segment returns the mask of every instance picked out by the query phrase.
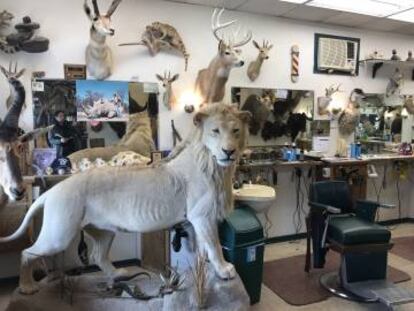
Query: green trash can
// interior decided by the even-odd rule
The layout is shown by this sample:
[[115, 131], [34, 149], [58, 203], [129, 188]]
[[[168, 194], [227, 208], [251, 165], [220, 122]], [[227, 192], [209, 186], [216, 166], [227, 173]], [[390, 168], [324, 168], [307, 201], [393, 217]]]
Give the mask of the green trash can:
[[223, 253], [226, 260], [234, 265], [241, 279], [250, 298], [250, 303], [254, 304], [260, 301], [263, 269], [264, 243], [263, 227], [251, 208], [244, 206], [235, 209], [219, 226], [220, 241], [223, 248]]

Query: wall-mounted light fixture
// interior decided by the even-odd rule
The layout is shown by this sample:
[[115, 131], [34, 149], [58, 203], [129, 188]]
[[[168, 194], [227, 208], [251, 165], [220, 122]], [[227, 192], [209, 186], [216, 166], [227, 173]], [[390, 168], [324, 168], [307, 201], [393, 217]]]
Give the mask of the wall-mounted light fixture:
[[181, 107], [185, 112], [190, 113], [194, 112], [197, 108], [198, 109], [201, 104], [202, 100], [201, 96], [194, 92], [190, 90], [185, 91], [181, 94], [179, 101]]

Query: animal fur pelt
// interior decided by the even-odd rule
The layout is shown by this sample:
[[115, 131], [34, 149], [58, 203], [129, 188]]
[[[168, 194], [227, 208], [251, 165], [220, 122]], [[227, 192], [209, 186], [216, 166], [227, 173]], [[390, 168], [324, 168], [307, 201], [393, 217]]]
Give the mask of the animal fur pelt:
[[306, 129], [307, 121], [310, 120], [306, 115], [305, 113], [290, 113], [287, 123], [287, 130], [290, 135], [292, 142], [296, 139], [297, 135], [301, 132], [306, 132]]
[[130, 115], [127, 125], [126, 133], [117, 145], [105, 147], [90, 148], [78, 151], [70, 155], [69, 158], [72, 163], [78, 163], [84, 158], [94, 161], [98, 158], [102, 158], [103, 160], [108, 161], [117, 154], [124, 151], [133, 151], [147, 157], [149, 157], [151, 153], [155, 148], [152, 138], [152, 134], [150, 120], [146, 112], [139, 113]]
[[281, 137], [287, 134], [287, 129], [286, 124], [280, 121], [270, 122], [272, 121], [266, 121], [261, 132], [262, 137], [265, 141], [276, 138]]
[[262, 128], [270, 114], [270, 110], [267, 106], [263, 104], [258, 95], [251, 94], [253, 95], [248, 96], [242, 108], [243, 111], [248, 111], [252, 114], [252, 118], [249, 125], [249, 131], [251, 135], [257, 135]]

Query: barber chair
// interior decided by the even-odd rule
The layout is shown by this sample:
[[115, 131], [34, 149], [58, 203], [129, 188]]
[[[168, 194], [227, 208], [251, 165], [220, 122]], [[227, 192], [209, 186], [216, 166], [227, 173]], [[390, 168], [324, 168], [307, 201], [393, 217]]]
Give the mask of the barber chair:
[[393, 208], [388, 205], [382, 205], [376, 202], [359, 200], [353, 203], [347, 182], [341, 181], [322, 181], [311, 184], [309, 203], [310, 209], [307, 221], [308, 232], [307, 257], [305, 271], [309, 271], [311, 262], [310, 247], [312, 241], [313, 259], [313, 268], [323, 268], [325, 263], [325, 256], [330, 249], [339, 253], [341, 257], [339, 271], [325, 274], [321, 277], [320, 282], [322, 286], [332, 293], [340, 297], [361, 302], [380, 302], [386, 305], [391, 310], [397, 305], [414, 302], [414, 292], [397, 286], [386, 280], [387, 262], [387, 254], [393, 245], [390, 241], [392, 235], [388, 229], [374, 222], [376, 213], [378, 208]]

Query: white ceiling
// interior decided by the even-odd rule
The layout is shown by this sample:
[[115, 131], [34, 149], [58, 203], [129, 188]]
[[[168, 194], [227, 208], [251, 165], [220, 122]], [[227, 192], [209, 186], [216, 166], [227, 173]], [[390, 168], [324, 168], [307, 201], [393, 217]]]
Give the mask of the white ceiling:
[[228, 9], [254, 13], [263, 14], [292, 19], [336, 25], [364, 29], [414, 35], [414, 24], [396, 20], [340, 11], [336, 10], [314, 7], [303, 4], [297, 4], [279, 1], [280, 0], [165, 0], [168, 1], [202, 5], [214, 7], [224, 7]]

